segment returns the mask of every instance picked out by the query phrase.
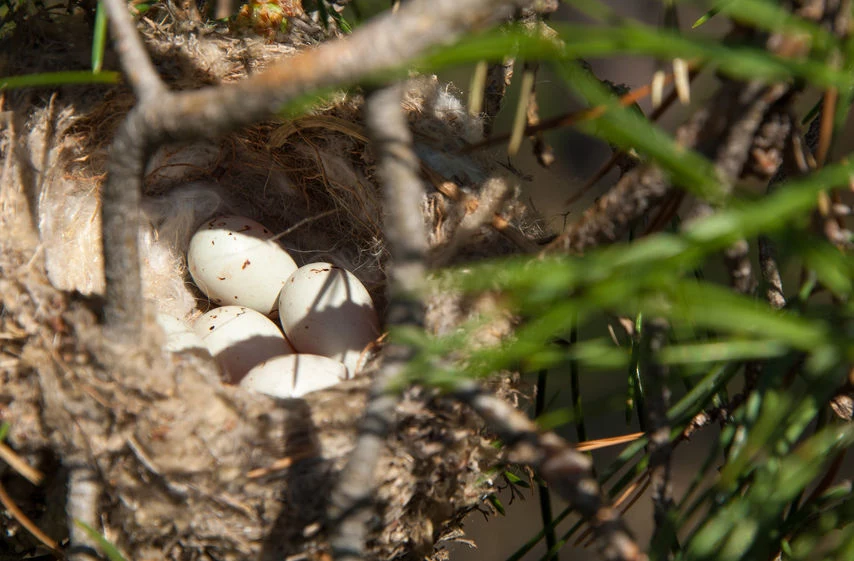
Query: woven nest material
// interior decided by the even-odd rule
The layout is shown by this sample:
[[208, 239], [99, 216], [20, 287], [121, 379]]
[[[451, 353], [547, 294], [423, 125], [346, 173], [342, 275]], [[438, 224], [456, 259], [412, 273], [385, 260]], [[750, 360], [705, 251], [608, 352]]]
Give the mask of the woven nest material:
[[[382, 210], [373, 157], [360, 120], [361, 98], [341, 94], [308, 116], [289, 122], [267, 122], [222, 138], [162, 149], [151, 161], [145, 181], [144, 219], [140, 234], [144, 264], [144, 291], [151, 308], [138, 311], [148, 320], [144, 339], [135, 347], [107, 343], [96, 319], [97, 300], [104, 288], [98, 213], [107, 149], [114, 129], [134, 102], [129, 92], [118, 88], [26, 93], [5, 98], [9, 118], [0, 138], [3, 164], [0, 206], [0, 418], [11, 426], [6, 443], [46, 478], [36, 487], [7, 465], [0, 465], [0, 480], [14, 502], [48, 536], [61, 545], [68, 534], [68, 478], [81, 464], [94, 466], [95, 481], [75, 488], [99, 490], [92, 505], [104, 535], [132, 559], [282, 559], [291, 554], [323, 552], [322, 518], [330, 489], [352, 445], [373, 369], [339, 386], [295, 400], [275, 400], [222, 384], [215, 362], [199, 353], [170, 354], [162, 350], [163, 336], [151, 319], [160, 311], [190, 320], [207, 309], [208, 303], [188, 280], [184, 253], [193, 229], [210, 216], [227, 211], [251, 217], [279, 232], [302, 223], [281, 240], [300, 264], [326, 259], [352, 270], [369, 289], [382, 313], [386, 258], [382, 235]], [[472, 413], [423, 389], [411, 389], [397, 408], [397, 425], [379, 467], [379, 512], [369, 546], [371, 554], [383, 559], [435, 556], [435, 543], [458, 536], [459, 520], [493, 489], [485, 473], [501, 459]], [[468, 115], [451, 89], [428, 77], [412, 80], [404, 101], [425, 173], [424, 217], [433, 249], [446, 244], [494, 171], [489, 161], [455, 155], [462, 143], [480, 138], [483, 123]], [[211, 34], [179, 36], [158, 32], [147, 38], [158, 66], [177, 88], [237, 79], [273, 57], [292, 52], [293, 47]], [[446, 333], [490, 305], [489, 299], [467, 300], [445, 292], [428, 302], [427, 327], [435, 333]], [[1, 516], [0, 559], [17, 559], [45, 547], [8, 512]], [[511, 253], [516, 247], [486, 227], [458, 252], [465, 259]], [[523, 229], [535, 227], [522, 205], [512, 195], [502, 209], [504, 217]], [[518, 377], [507, 373], [492, 382], [498, 394], [516, 403], [520, 397]], [[510, 334], [511, 320], [492, 323], [487, 337], [499, 339]], [[436, 191], [437, 182], [447, 182], [467, 197], [450, 198]], [[57, 50], [48, 57], [52, 64], [74, 52]], [[36, 54], [23, 50], [20, 64], [31, 64]]]

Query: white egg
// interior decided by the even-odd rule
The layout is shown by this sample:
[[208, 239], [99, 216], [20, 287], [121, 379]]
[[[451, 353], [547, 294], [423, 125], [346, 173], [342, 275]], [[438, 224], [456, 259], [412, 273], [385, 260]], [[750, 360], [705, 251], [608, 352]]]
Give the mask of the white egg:
[[200, 337], [187, 325], [179, 319], [170, 315], [161, 313], [155, 318], [158, 324], [164, 332], [166, 336], [165, 347], [166, 350], [174, 353], [191, 350], [201, 350], [207, 353], [207, 347]]
[[298, 352], [326, 356], [344, 363], [351, 375], [355, 375], [360, 355], [367, 345], [379, 336], [379, 322], [369, 293], [359, 280], [349, 271], [328, 263], [313, 263], [301, 267], [288, 278], [279, 297], [279, 318], [284, 331]]
[[239, 305], [248, 307], [268, 315], [275, 310], [279, 293], [286, 279], [297, 269], [297, 265], [288, 253], [271, 238], [275, 235], [262, 225], [248, 218], [237, 216], [223, 216], [208, 221], [193, 235], [188, 248], [187, 260], [190, 273], [195, 283], [205, 295], [218, 305]]
[[309, 354], [294, 354], [275, 357], [255, 366], [241, 381], [239, 385], [247, 389], [279, 398], [299, 398], [311, 392], [334, 386], [347, 378], [347, 370], [343, 364], [327, 357]]
[[194, 331], [203, 341], [210, 352], [218, 361], [227, 375], [227, 380], [232, 383], [237, 383], [255, 366], [273, 357], [293, 353], [293, 349], [275, 323], [261, 313], [243, 306], [226, 306], [210, 310], [194, 323]]

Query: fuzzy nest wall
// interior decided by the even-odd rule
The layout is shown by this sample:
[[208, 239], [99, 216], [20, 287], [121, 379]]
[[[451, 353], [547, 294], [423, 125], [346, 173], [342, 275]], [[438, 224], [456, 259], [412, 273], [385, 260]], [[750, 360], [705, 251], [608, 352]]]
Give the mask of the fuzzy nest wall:
[[[0, 137], [3, 164], [0, 206], [0, 419], [11, 426], [6, 442], [26, 461], [46, 474], [41, 486], [34, 486], [0, 462], [0, 480], [12, 499], [60, 547], [68, 534], [68, 477], [80, 465], [94, 466], [96, 496], [89, 503], [105, 535], [132, 559], [282, 559], [289, 555], [324, 551], [321, 522], [328, 493], [352, 446], [372, 372], [300, 400], [276, 400], [222, 384], [215, 362], [200, 353], [170, 354], [162, 350], [163, 335], [152, 320], [156, 311], [191, 320], [209, 305], [188, 279], [184, 254], [191, 233], [206, 219], [224, 211], [252, 217], [280, 233], [300, 223], [281, 240], [299, 264], [326, 259], [349, 269], [367, 286], [382, 313], [386, 258], [382, 237], [382, 209], [373, 156], [362, 129], [359, 98], [341, 95], [297, 122], [267, 122], [220, 139], [162, 149], [152, 160], [146, 175], [142, 248], [147, 323], [146, 335], [137, 347], [108, 344], [97, 322], [98, 297], [104, 287], [98, 214], [100, 185], [112, 132], [134, 102], [127, 90], [80, 89], [7, 95], [8, 121]], [[459, 520], [492, 490], [484, 472], [501, 460], [472, 413], [425, 390], [411, 389], [397, 408], [397, 426], [379, 468], [379, 515], [368, 547], [378, 559], [436, 556], [435, 543], [458, 536]], [[426, 175], [423, 215], [433, 249], [447, 243], [494, 170], [490, 161], [453, 155], [463, 142], [481, 138], [482, 122], [469, 116], [451, 89], [428, 77], [412, 81], [404, 101]], [[233, 80], [295, 47], [210, 34], [176, 37], [153, 30], [147, 39], [160, 69], [177, 88]], [[442, 293], [427, 303], [427, 328], [436, 333], [448, 332], [489, 304]], [[17, 559], [44, 547], [6, 511], [1, 517], [0, 559]], [[485, 227], [457, 252], [464, 259], [515, 252], [507, 239]], [[35, 55], [52, 63], [79, 55], [59, 40], [31, 45], [25, 35], [9, 39], [39, 51], [22, 50], [18, 63], [31, 72]], [[520, 228], [531, 230], [533, 221], [511, 193], [502, 215]], [[517, 403], [518, 377], [508, 374], [492, 382], [498, 394]], [[471, 196], [455, 201], [436, 191], [437, 177]], [[510, 320], [491, 326], [488, 337], [504, 338], [512, 327]], [[45, 45], [57, 47], [53, 57], [44, 57]]]

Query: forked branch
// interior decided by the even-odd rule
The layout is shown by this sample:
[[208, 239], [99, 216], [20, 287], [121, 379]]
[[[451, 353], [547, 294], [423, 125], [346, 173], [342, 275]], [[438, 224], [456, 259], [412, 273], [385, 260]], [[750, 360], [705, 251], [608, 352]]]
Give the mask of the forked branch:
[[387, 13], [361, 27], [349, 36], [300, 53], [238, 83], [183, 92], [160, 91], [155, 73], [140, 41], [129, 38], [135, 31], [123, 0], [106, 0], [123, 65], [140, 100], [119, 129], [113, 144], [106, 182], [103, 189], [102, 219], [106, 285], [104, 319], [108, 338], [133, 340], [140, 331], [142, 299], [137, 235], [143, 174], [148, 157], [158, 147], [169, 142], [188, 141], [217, 136], [274, 115], [284, 104], [302, 94], [350, 83], [396, 70], [428, 48], [454, 41], [465, 33], [507, 16], [514, 3], [510, 0], [411, 0], [394, 13]]

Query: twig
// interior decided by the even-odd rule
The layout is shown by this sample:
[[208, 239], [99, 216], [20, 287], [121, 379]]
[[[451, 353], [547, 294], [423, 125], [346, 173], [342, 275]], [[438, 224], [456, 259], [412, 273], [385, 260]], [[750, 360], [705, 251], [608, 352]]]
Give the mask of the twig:
[[412, 0], [401, 7], [396, 14], [383, 14], [346, 37], [302, 52], [238, 83], [181, 92], [165, 92], [155, 96], [150, 85], [155, 79], [150, 62], [136, 61], [145, 54], [135, 30], [125, 28], [129, 20], [119, 8], [120, 0], [110, 0], [112, 21], [119, 34], [117, 44], [129, 77], [141, 100], [118, 129], [112, 148], [107, 178], [102, 195], [103, 245], [106, 285], [104, 316], [105, 335], [113, 339], [134, 340], [141, 329], [141, 286], [137, 239], [140, 196], [145, 165], [150, 154], [164, 143], [210, 138], [271, 116], [284, 104], [301, 94], [321, 88], [334, 86], [398, 67], [427, 48], [453, 41], [464, 33], [506, 15], [513, 2], [486, 0]]
[[4, 461], [17, 472], [28, 480], [34, 485], [40, 485], [45, 476], [38, 470], [32, 467], [9, 447], [4, 443], [0, 442], [0, 458]]
[[821, 114], [816, 118], [819, 122], [820, 131], [818, 144], [815, 150], [815, 157], [818, 169], [823, 166], [828, 156], [833, 138], [834, 118], [838, 96], [838, 92], [837, 88], [829, 88], [824, 94]]
[[[426, 234], [420, 210], [423, 188], [419, 176], [419, 162], [412, 149], [412, 136], [401, 108], [402, 86], [393, 86], [372, 93], [365, 102], [365, 117], [379, 160], [378, 172], [383, 188], [385, 205], [384, 232], [392, 259], [389, 280], [389, 302], [387, 321], [389, 327], [405, 325], [418, 326], [423, 325], [422, 306], [415, 296], [425, 277]], [[362, 558], [372, 512], [372, 502], [375, 486], [375, 471], [393, 421], [398, 396], [390, 391], [390, 387], [413, 356], [414, 349], [391, 342], [384, 352], [381, 370], [373, 385], [354, 449], [331, 496], [328, 518], [331, 532], [330, 542], [335, 560], [357, 561]]]
[[573, 449], [571, 445], [552, 432], [540, 433], [535, 424], [522, 413], [500, 399], [484, 390], [473, 382], [464, 382], [454, 393], [455, 397], [471, 406], [497, 434], [507, 448], [513, 451], [513, 461], [530, 465], [539, 471], [540, 475], [549, 485], [551, 490], [566, 500], [588, 520], [603, 556], [608, 561], [645, 561], [647, 557], [638, 546], [616, 510], [608, 505], [602, 496], [600, 487], [591, 473], [592, 461], [588, 456]]
[[61, 559], [63, 556], [56, 541], [48, 536], [30, 519], [26, 515], [17, 505], [8, 494], [1, 482], [0, 485], [0, 502], [12, 517], [37, 539], [49, 549], [56, 557]]
[[127, 2], [123, 0], [104, 0], [104, 7], [107, 12], [114, 39], [114, 44], [123, 70], [134, 91], [139, 97], [141, 101], [151, 100], [165, 93], [167, 88], [159, 76], [147, 52], [128, 9]]
[[[685, 148], [695, 148], [702, 154], [713, 159], [721, 181], [722, 195], [730, 194], [735, 180], [744, 170], [756, 132], [773, 107], [795, 88], [792, 84], [768, 84], [758, 81], [743, 83], [727, 81], [714, 98], [710, 106], [702, 108], [693, 114], [689, 121], [677, 130], [676, 141]], [[573, 227], [555, 240], [549, 248], [573, 252], [581, 252], [590, 247], [616, 241], [624, 234], [628, 225], [668, 196], [672, 188], [669, 181], [656, 166], [644, 166], [625, 175], [616, 186], [591, 207]], [[783, 36], [766, 42], [775, 52], [789, 47], [789, 39]], [[701, 204], [696, 207], [695, 218], [714, 212], [708, 204]], [[595, 108], [588, 110], [598, 116], [605, 108]], [[621, 105], [626, 105], [626, 95], [620, 99]]]
[[337, 208], [325, 211], [313, 216], [307, 217], [294, 224], [283, 231], [278, 233], [270, 239], [272, 241], [280, 239], [289, 235], [304, 226], [313, 222], [341, 212], [341, 209]]
[[694, 416], [684, 429], [679, 439], [674, 442], [674, 445], [690, 439], [693, 434], [699, 430], [715, 422], [726, 420], [732, 412], [743, 404], [746, 399], [746, 393], [743, 392], [736, 395], [725, 405], [708, 410], [701, 411]]
[[586, 452], [623, 444], [634, 441], [644, 436], [645, 432], [636, 432], [628, 434], [612, 437], [603, 438], [594, 440], [580, 442], [575, 445], [575, 449], [581, 452]]
[[541, 249], [537, 244], [525, 235], [519, 228], [512, 224], [500, 214], [497, 213], [493, 216], [491, 224], [496, 231], [504, 237], [516, 245], [522, 252], [532, 254], [537, 252]]
[[234, 4], [233, 0], [216, 0], [215, 4], [214, 15], [215, 19], [224, 19], [230, 17], [234, 14], [235, 10]]
[[559, 236], [549, 245], [549, 249], [581, 253], [587, 249], [616, 241], [623, 235], [628, 224], [645, 213], [659, 203], [671, 190], [671, 186], [665, 175], [658, 167], [645, 166], [631, 171], [621, 178], [619, 182], [592, 205], [571, 228]]
[[[614, 508], [618, 509], [619, 513], [624, 516], [644, 494], [649, 487], [652, 481], [648, 472], [644, 472], [630, 485], [621, 494], [614, 502]], [[573, 544], [575, 546], [581, 545], [585, 548], [589, 547], [596, 538], [591, 537], [592, 532], [590, 527], [580, 534]]]

